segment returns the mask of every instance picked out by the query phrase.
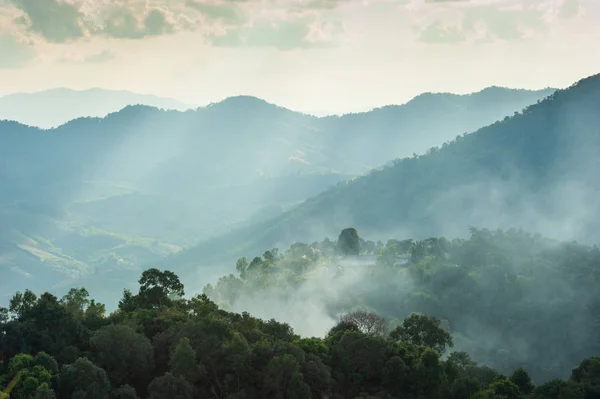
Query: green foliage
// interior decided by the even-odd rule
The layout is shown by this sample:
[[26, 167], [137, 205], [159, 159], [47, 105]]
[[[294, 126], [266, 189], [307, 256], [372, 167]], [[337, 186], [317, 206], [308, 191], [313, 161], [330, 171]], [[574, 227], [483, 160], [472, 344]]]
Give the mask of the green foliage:
[[[230, 310], [247, 309], [258, 300], [277, 304], [281, 307], [302, 303], [308, 292], [311, 303], [323, 309], [332, 320], [361, 309], [386, 319], [386, 330], [399, 327], [394, 336], [402, 330], [402, 319], [414, 324], [420, 317], [409, 317], [413, 313], [423, 314], [423, 321], [431, 319], [431, 329], [438, 337], [410, 337], [408, 324], [404, 329], [404, 342], [432, 347], [444, 354], [452, 348], [470, 353], [471, 357], [509, 375], [518, 367], [525, 367], [533, 380], [540, 382], [566, 375], [580, 359], [598, 352], [600, 344], [596, 331], [599, 322], [600, 296], [596, 283], [600, 278], [597, 266], [600, 261], [600, 252], [597, 247], [553, 241], [515, 229], [493, 231], [471, 227], [469, 238], [458, 239], [430, 238], [419, 240], [388, 239], [387, 245], [361, 240], [361, 255], [348, 259], [337, 256], [335, 247], [329, 239], [309, 244], [295, 243], [269, 264], [262, 256], [252, 260], [256, 267], [251, 274], [246, 269], [244, 279], [231, 275], [219, 279], [215, 285], [206, 288], [205, 294], [218, 304]], [[570, 322], [556, 323], [557, 317]]]
[[9, 309], [4, 307], [0, 307], [0, 324], [5, 323], [9, 320]]
[[17, 292], [11, 299], [9, 308], [10, 312], [14, 314], [19, 318], [23, 317], [30, 311], [37, 299], [37, 297], [31, 290], [27, 290], [23, 293]]
[[519, 391], [524, 395], [528, 395], [534, 390], [535, 386], [532, 380], [527, 371], [522, 368], [517, 368], [510, 377], [510, 381], [517, 386]]
[[169, 373], [166, 373], [165, 375], [154, 379], [150, 384], [148, 390], [148, 399], [193, 399], [193, 387], [191, 384], [181, 377], [176, 377]]
[[89, 295], [88, 291], [84, 288], [78, 289], [73, 287], [61, 300], [67, 310], [74, 315], [82, 319], [89, 303], [88, 299]]
[[585, 389], [582, 385], [571, 380], [564, 381], [562, 380], [554, 379], [538, 386], [534, 390], [531, 395], [531, 399], [585, 399], [586, 397]]
[[136, 392], [134, 388], [126, 384], [120, 387], [113, 390], [110, 395], [110, 399], [139, 399], [139, 397]]
[[[323, 338], [298, 336], [289, 324], [255, 318], [247, 313], [238, 314], [222, 310], [203, 293], [188, 300], [181, 298], [159, 303], [142, 296], [131, 296], [130, 303], [107, 317], [101, 309], [93, 312], [95, 322], [89, 322], [88, 310], [95, 305], [79, 288], [61, 301], [46, 293], [30, 303], [19, 317], [3, 323], [0, 347], [5, 368], [0, 380], [12, 397], [49, 399], [55, 397], [54, 389], [59, 389], [58, 397], [96, 399], [189, 399], [198, 397], [237, 398], [340, 398], [499, 399], [595, 399], [599, 370], [597, 357], [587, 358], [574, 370], [569, 380], [555, 380], [535, 387], [527, 372], [519, 367], [507, 378], [489, 367], [479, 366], [466, 352], [451, 352], [446, 360], [439, 356], [454, 342], [438, 318], [417, 314], [410, 315], [388, 334], [385, 319], [374, 312], [360, 311], [348, 312]], [[292, 257], [310, 255], [311, 262], [318, 263], [328, 257], [312, 246], [297, 245], [283, 256], [272, 250], [255, 262], [262, 271], [252, 278], [268, 274], [270, 269], [285, 267]], [[145, 293], [161, 286], [162, 293], [175, 289], [183, 293], [183, 286], [174, 274], [161, 272], [167, 281], [158, 281], [159, 274], [153, 270], [140, 282], [146, 286]], [[36, 349], [34, 355], [15, 352], [14, 345], [25, 348], [54, 348], [58, 337], [63, 346], [56, 361], [51, 353]], [[60, 320], [63, 325], [75, 324], [80, 334], [65, 334], [49, 327], [52, 320]], [[76, 353], [84, 353], [86, 357], [70, 360]], [[436, 257], [440, 261], [446, 261], [446, 255]], [[243, 285], [254, 284], [245, 279]]]
[[154, 366], [153, 348], [148, 338], [138, 333], [130, 326], [121, 324], [105, 326], [96, 331], [91, 339], [91, 346], [94, 362], [100, 367], [104, 369], [112, 382], [119, 385], [129, 383], [138, 390], [146, 386], [148, 377]]
[[[50, 356], [43, 354], [34, 357], [28, 354], [18, 354], [11, 359], [8, 365], [8, 372], [6, 380], [14, 382], [11, 388], [11, 395], [16, 398], [21, 399], [28, 399], [31, 397], [52, 398], [53, 391], [50, 387], [57, 370], [56, 362]], [[49, 370], [45, 366], [50, 368]]]
[[446, 347], [453, 347], [453, 341], [451, 335], [446, 331], [440, 327], [440, 321], [434, 318], [425, 315], [413, 314], [403, 322], [402, 325], [393, 330], [390, 334], [391, 337], [399, 341], [408, 343], [412, 345], [429, 347], [434, 349], [441, 354], [445, 353]]
[[106, 372], [101, 368], [86, 358], [79, 358], [71, 364], [63, 365], [60, 375], [61, 385], [61, 397], [83, 397], [93, 399], [109, 399], [110, 383]]
[[572, 371], [571, 380], [575, 381], [583, 386], [587, 397], [593, 399], [600, 398], [600, 357], [593, 356], [593, 357], [583, 360], [579, 366]]
[[184, 337], [178, 342], [171, 356], [170, 364], [170, 371], [173, 376], [182, 378], [191, 383], [194, 383], [200, 379], [201, 375], [204, 370], [200, 367], [196, 361], [196, 356], [195, 352], [191, 346], [188, 338]]
[[349, 313], [342, 316], [341, 321], [343, 323], [356, 325], [361, 332], [368, 334], [385, 335], [386, 323], [385, 319], [374, 313], [362, 310], [358, 310]]
[[140, 287], [138, 297], [141, 306], [149, 308], [161, 308], [168, 305], [174, 299], [184, 297], [184, 287], [177, 276], [172, 271], [161, 271], [157, 269], [150, 269], [143, 272], [142, 276], [139, 281]]

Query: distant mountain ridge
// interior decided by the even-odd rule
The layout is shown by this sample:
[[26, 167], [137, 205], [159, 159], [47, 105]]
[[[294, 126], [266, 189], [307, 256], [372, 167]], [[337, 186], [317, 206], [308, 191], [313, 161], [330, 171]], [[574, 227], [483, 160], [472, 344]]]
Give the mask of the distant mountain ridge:
[[[241, 95], [229, 97], [221, 101], [212, 103], [204, 107], [184, 103], [175, 99], [146, 94], [139, 94], [124, 90], [112, 90], [97, 88], [78, 90], [66, 88], [56, 88], [35, 92], [17, 93], [0, 96], [0, 120], [9, 120], [44, 129], [54, 128], [76, 119], [90, 117], [103, 117], [133, 105], [144, 105], [161, 109], [184, 111], [189, 109], [218, 107], [223, 108], [233, 108], [246, 107], [247, 111], [274, 108], [308, 116], [313, 116], [308, 113], [299, 112], [267, 102], [267, 101], [251, 95]], [[397, 105], [393, 104], [374, 108], [368, 111], [348, 113], [341, 115], [322, 116], [317, 118], [332, 118], [364, 114], [392, 108], [413, 107], [419, 103], [439, 100], [468, 102], [479, 101], [491, 95], [497, 98], [491, 100], [497, 102], [500, 95], [510, 102], [518, 101], [527, 98], [544, 98], [557, 89], [550, 88], [539, 90], [514, 89], [491, 86], [480, 91], [468, 94], [438, 93], [426, 92], [403, 104]]]
[[65, 88], [56, 88], [43, 91], [11, 94], [0, 97], [0, 120], [13, 120], [28, 125], [43, 128], [52, 128], [81, 117], [103, 117], [112, 112], [118, 111], [129, 105], [141, 104], [166, 109], [183, 110], [196, 107], [171, 98], [166, 98], [153, 95], [139, 94], [122, 90], [109, 90], [97, 88], [82, 90], [76, 90]]

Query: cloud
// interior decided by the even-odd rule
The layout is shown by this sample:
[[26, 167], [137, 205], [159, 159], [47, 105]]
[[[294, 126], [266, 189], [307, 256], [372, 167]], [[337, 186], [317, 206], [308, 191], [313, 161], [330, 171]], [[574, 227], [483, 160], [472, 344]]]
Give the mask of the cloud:
[[335, 45], [335, 36], [343, 30], [341, 23], [322, 21], [313, 21], [306, 18], [293, 19], [275, 22], [259, 21], [250, 26], [230, 29], [221, 35], [212, 34], [208, 36], [210, 43], [216, 46], [231, 47], [269, 47], [281, 50], [291, 50], [303, 48], [321, 48]]
[[85, 57], [83, 61], [84, 63], [93, 64], [103, 63], [111, 61], [115, 59], [116, 55], [113, 51], [109, 50], [104, 50], [100, 52], [86, 57]]
[[[418, 40], [427, 43], [455, 43], [465, 41], [465, 35], [458, 27], [444, 26], [441, 21], [434, 21], [421, 32]], [[451, 0], [443, 0], [447, 2]]]
[[[499, 40], [509, 41], [522, 39], [544, 32], [548, 30], [548, 22], [552, 9], [547, 7], [547, 3], [541, 0], [524, 1], [518, 0], [492, 0], [482, 1], [460, 0], [424, 0], [419, 7], [412, 3], [406, 7], [411, 12], [418, 28], [418, 40], [427, 43], [456, 43], [464, 41], [484, 41], [488, 42]], [[572, 13], [573, 4], [565, 5], [573, 1], [578, 4], [578, 0], [566, 0], [562, 6], [567, 8], [566, 14]]]
[[209, 3], [196, 0], [186, 0], [186, 6], [195, 10], [196, 10], [209, 19], [216, 20], [220, 20], [228, 24], [241, 24], [246, 21], [246, 18], [243, 11], [238, 3], [247, 3], [249, 0], [229, 0], [228, 2], [218, 3]]
[[34, 58], [36, 54], [32, 45], [19, 41], [15, 36], [8, 34], [0, 34], [0, 69], [20, 68], [24, 66]]
[[64, 55], [56, 60], [60, 63], [65, 64], [100, 64], [112, 61], [116, 58], [116, 53], [111, 50], [106, 49], [96, 53], [86, 55], [79, 52], [73, 53], [68, 53]]
[[64, 43], [99, 36], [132, 40], [184, 31], [196, 31], [210, 43], [219, 46], [254, 46], [271, 47], [283, 50], [298, 48], [332, 46], [336, 35], [341, 32], [339, 22], [332, 21], [327, 14], [341, 7], [351, 4], [358, 4], [358, 0], [242, 0], [155, 0], [151, 2], [144, 0], [5, 0], [0, 7], [0, 11], [9, 12], [13, 26], [31, 36], [37, 36], [51, 43]]
[[16, 21], [28, 26], [31, 31], [39, 34], [50, 42], [61, 43], [65, 41], [82, 37], [84, 32], [80, 23], [83, 16], [75, 4], [54, 0], [10, 0], [15, 7], [22, 11], [22, 15]]
[[150, 36], [172, 33], [174, 29], [173, 25], [167, 20], [164, 11], [157, 9], [153, 9], [147, 10], [143, 16], [137, 16], [132, 9], [120, 7], [108, 11], [101, 26], [97, 27], [94, 33], [104, 35], [115, 38], [128, 39], [137, 39]]
[[171, 33], [178, 29], [183, 30], [194, 28], [194, 24], [182, 24], [175, 26], [178, 22], [183, 22], [184, 7], [177, 6], [178, 2], [165, 1], [166, 6], [156, 5], [148, 6], [146, 0], [11, 0], [7, 0], [8, 9], [16, 28], [20, 27], [32, 34], [40, 36], [46, 41], [52, 43], [63, 43], [92, 36], [105, 36], [126, 39], [139, 39], [144, 37]]
[[564, 19], [568, 19], [574, 17], [579, 13], [581, 9], [581, 5], [579, 0], [564, 0], [560, 6], [558, 12], [558, 17]]
[[[199, 11], [206, 17], [223, 23], [220, 28], [207, 33], [206, 37], [210, 44], [221, 47], [269, 47], [284, 51], [298, 49], [331, 47], [337, 45], [344, 31], [344, 26], [334, 11], [341, 7], [359, 4], [356, 0], [266, 0], [262, 1], [252, 0], [225, 1], [208, 3], [200, 0], [188, 0], [187, 5]], [[236, 3], [237, 7], [232, 7], [232, 3]]]

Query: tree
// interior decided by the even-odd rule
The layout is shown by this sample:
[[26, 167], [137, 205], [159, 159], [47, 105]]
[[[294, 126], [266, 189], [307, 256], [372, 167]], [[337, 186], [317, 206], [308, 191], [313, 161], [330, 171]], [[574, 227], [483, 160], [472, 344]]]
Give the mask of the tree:
[[518, 399], [522, 396], [518, 388], [515, 384], [508, 380], [503, 379], [495, 382], [490, 385], [489, 389], [496, 397], [500, 397], [506, 399]]
[[56, 396], [54, 392], [47, 383], [44, 382], [37, 387], [33, 399], [56, 399]]
[[[34, 364], [41, 366], [45, 369], [48, 370], [53, 378], [53, 383], [55, 383], [55, 378], [59, 373], [59, 366], [55, 358], [48, 354], [44, 352], [38, 352], [33, 360]], [[53, 384], [54, 386], [57, 384]]]
[[26, 289], [24, 293], [18, 292], [12, 297], [9, 303], [9, 308], [10, 312], [16, 315], [20, 319], [24, 317], [29, 310], [33, 307], [37, 300], [37, 296], [33, 292]]
[[88, 291], [84, 288], [71, 288], [67, 294], [61, 299], [61, 304], [63, 304], [67, 311], [79, 318], [83, 318], [84, 313], [90, 301], [88, 300], [89, 295]]
[[[40, 396], [45, 392], [47, 393], [52, 382], [53, 376], [52, 372], [36, 362], [37, 359], [28, 354], [18, 354], [11, 359], [8, 365], [9, 374], [9, 378], [15, 382], [12, 388], [12, 395], [16, 398], [23, 399], [35, 397], [39, 387], [40, 391]], [[42, 387], [45, 384], [48, 388]]]
[[196, 355], [194, 350], [191, 346], [188, 338], [184, 337], [179, 340], [171, 356], [170, 363], [170, 370], [174, 377], [181, 377], [191, 383], [195, 383], [200, 377], [203, 370], [198, 364], [196, 360]]
[[384, 335], [385, 333], [386, 323], [385, 319], [378, 315], [374, 313], [359, 310], [347, 314], [341, 317], [341, 322], [346, 323], [350, 323], [356, 325], [360, 331], [366, 334]]
[[166, 375], [153, 379], [148, 388], [148, 399], [192, 399], [194, 395], [193, 386], [184, 379], [180, 377], [176, 377], [170, 373], [164, 374]]
[[248, 262], [246, 257], [241, 257], [243, 258], [238, 259], [236, 263], [236, 270], [238, 273], [241, 279], [245, 279], [245, 274], [248, 267]]
[[465, 369], [469, 367], [476, 367], [476, 362], [472, 360], [469, 354], [465, 352], [459, 351], [457, 352], [453, 352], [448, 355], [447, 362], [451, 363], [460, 369]]
[[96, 302], [93, 298], [89, 303], [85, 311], [84, 316], [84, 324], [89, 328], [93, 330], [99, 329], [104, 322], [104, 317], [106, 312], [106, 308], [104, 304]]
[[148, 377], [154, 366], [153, 348], [147, 337], [138, 333], [127, 325], [110, 325], [101, 328], [92, 336], [91, 343], [95, 362], [106, 371], [111, 381], [117, 385], [130, 384], [139, 390], [145, 388], [148, 381]]
[[298, 361], [292, 355], [284, 354], [286, 355], [273, 357], [270, 361], [267, 366], [264, 385], [265, 391], [263, 397], [308, 399], [311, 398], [310, 389], [306, 384], [300, 371]]
[[408, 343], [412, 345], [429, 347], [435, 349], [442, 355], [447, 347], [453, 347], [453, 340], [450, 334], [445, 330], [440, 327], [440, 321], [435, 318], [414, 313], [403, 321], [402, 325], [395, 328], [390, 334], [390, 338], [400, 341]]
[[353, 255], [357, 256], [360, 252], [360, 239], [356, 229], [350, 227], [342, 230], [338, 238], [337, 245], [337, 250], [340, 254], [345, 255]]
[[119, 302], [118, 307], [121, 311], [126, 313], [135, 311], [138, 307], [138, 297], [133, 294], [129, 289], [124, 289], [122, 298]]
[[593, 356], [582, 361], [579, 366], [572, 371], [571, 380], [572, 380], [580, 384], [584, 387], [587, 398], [594, 399], [600, 398], [600, 357]]
[[521, 393], [525, 395], [529, 395], [535, 387], [529, 374], [522, 368], [517, 368], [510, 377], [510, 381], [516, 385]]
[[421, 388], [420, 390], [425, 398], [439, 398], [440, 394], [443, 373], [438, 352], [431, 348], [426, 348], [422, 353], [417, 364], [416, 369]]
[[110, 394], [110, 399], [139, 399], [139, 397], [136, 392], [134, 388], [128, 385], [124, 385], [120, 387], [113, 390]]
[[533, 391], [530, 397], [533, 399], [586, 399], [586, 393], [584, 387], [580, 384], [572, 380], [563, 381], [558, 379], [554, 379], [537, 386]]
[[355, 323], [349, 322], [341, 321], [329, 330], [326, 336], [326, 341], [330, 344], [339, 341], [346, 333], [353, 332], [360, 332], [358, 327]]
[[9, 312], [8, 308], [2, 307], [0, 307], [0, 324], [6, 323], [9, 319]]
[[110, 383], [106, 372], [100, 367], [96, 365], [86, 358], [79, 358], [73, 363], [62, 367], [60, 375], [61, 386], [60, 393], [60, 397], [70, 398], [71, 397], [83, 397], [87, 399], [109, 399]]
[[140, 287], [138, 295], [140, 301], [140, 305], [150, 308], [162, 308], [171, 304], [174, 298], [180, 298], [184, 296], [184, 286], [180, 281], [178, 276], [169, 270], [161, 271], [155, 268], [151, 268], [143, 272], [139, 281]]
[[203, 293], [204, 294], [199, 294], [189, 300], [187, 306], [188, 311], [191, 312], [192, 315], [202, 317], [209, 315], [209, 314], [217, 312], [218, 306], [213, 302], [209, 299], [207, 295]]

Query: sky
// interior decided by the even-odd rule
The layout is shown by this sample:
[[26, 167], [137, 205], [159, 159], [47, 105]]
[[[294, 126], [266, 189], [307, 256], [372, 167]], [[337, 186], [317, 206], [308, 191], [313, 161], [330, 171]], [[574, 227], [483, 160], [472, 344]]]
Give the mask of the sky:
[[600, 0], [0, 0], [0, 95], [62, 87], [77, 89], [98, 87], [171, 97], [191, 104], [202, 105], [236, 95], [253, 95], [292, 109], [317, 114], [354, 112], [388, 104], [400, 104], [423, 92], [473, 92], [492, 85], [517, 88], [567, 87], [580, 79], [600, 72], [600, 24]]

